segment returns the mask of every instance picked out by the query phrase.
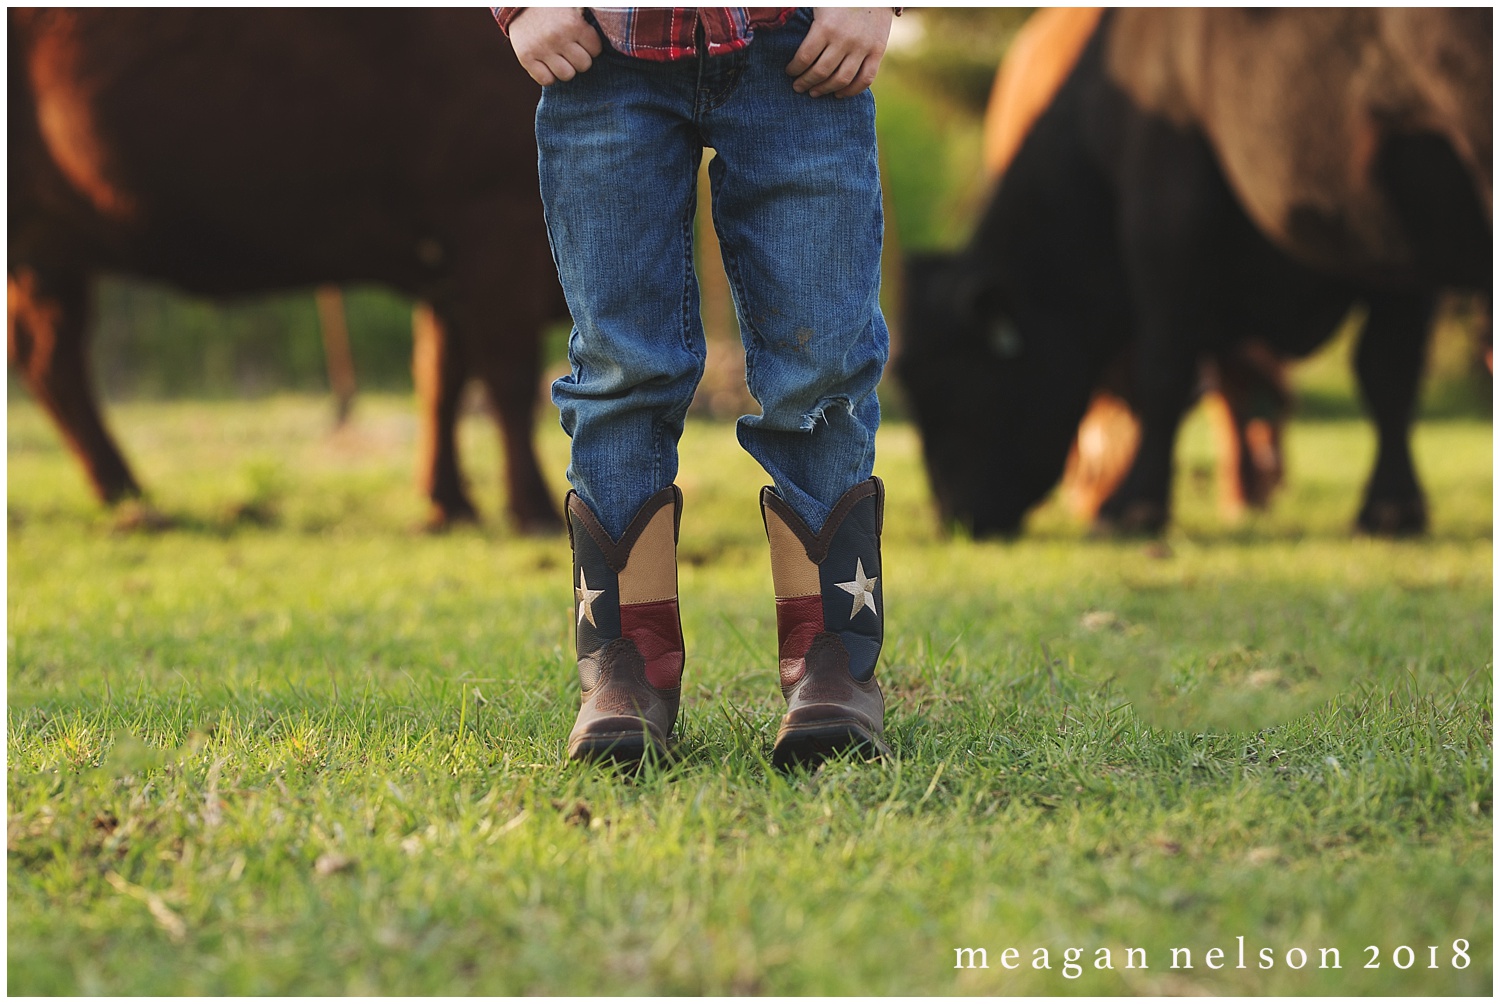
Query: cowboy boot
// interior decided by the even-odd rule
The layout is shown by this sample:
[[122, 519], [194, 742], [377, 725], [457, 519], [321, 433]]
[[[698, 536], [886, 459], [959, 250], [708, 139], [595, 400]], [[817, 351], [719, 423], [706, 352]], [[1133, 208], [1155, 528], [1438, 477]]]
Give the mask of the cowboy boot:
[[650, 497], [617, 540], [613, 540], [577, 493], [569, 491], [565, 505], [573, 554], [577, 659], [583, 702], [567, 742], [570, 759], [611, 759], [622, 762], [640, 761], [649, 752], [659, 756], [668, 751], [679, 703], [684, 653], [678, 606], [675, 552], [682, 505], [681, 491], [673, 484]]
[[880, 545], [884, 494], [882, 481], [873, 477], [851, 488], [837, 502], [819, 534], [814, 532], [770, 486], [761, 492], [762, 513], [770, 546], [777, 613], [780, 685], [789, 706], [773, 747], [772, 764], [780, 769], [801, 763], [811, 764], [850, 747], [871, 758], [890, 754], [882, 739], [884, 701], [874, 673], [882, 642], [884, 608], [882, 599]]

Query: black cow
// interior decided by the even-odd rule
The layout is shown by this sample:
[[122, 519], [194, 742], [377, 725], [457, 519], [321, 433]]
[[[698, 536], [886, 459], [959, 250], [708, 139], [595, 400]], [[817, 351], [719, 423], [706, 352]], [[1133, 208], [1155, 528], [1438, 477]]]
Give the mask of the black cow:
[[424, 401], [423, 446], [434, 523], [474, 516], [457, 464], [454, 427], [466, 374], [483, 380], [501, 421], [510, 511], [524, 529], [561, 526], [531, 444], [543, 325], [560, 311], [561, 296], [548, 250], [538, 191], [533, 120], [538, 92], [485, 10], [12, 10], [9, 15], [8, 317], [10, 361], [53, 417], [106, 503], [140, 493], [139, 488], [102, 422], [87, 369], [86, 326], [92, 278], [103, 271], [142, 276], [200, 295], [232, 296], [325, 283], [378, 282], [421, 301], [415, 370]]
[[921, 428], [928, 470], [942, 514], [980, 534], [1016, 532], [1025, 513], [1058, 482], [1079, 419], [1114, 362], [1128, 357], [1131, 406], [1142, 422], [1141, 444], [1129, 474], [1100, 511], [1107, 526], [1156, 533], [1168, 520], [1174, 438], [1192, 394], [1200, 356], [1258, 338], [1286, 356], [1302, 356], [1323, 343], [1356, 303], [1369, 309], [1354, 362], [1359, 384], [1378, 428], [1378, 455], [1356, 523], [1361, 530], [1385, 535], [1422, 531], [1427, 513], [1409, 451], [1409, 431], [1436, 294], [1445, 286], [1489, 291], [1491, 282], [1491, 12], [1487, 10], [1174, 10], [1118, 10], [1105, 15], [1074, 70], [1017, 152], [966, 250], [913, 261], [909, 267], [904, 350], [897, 366]]

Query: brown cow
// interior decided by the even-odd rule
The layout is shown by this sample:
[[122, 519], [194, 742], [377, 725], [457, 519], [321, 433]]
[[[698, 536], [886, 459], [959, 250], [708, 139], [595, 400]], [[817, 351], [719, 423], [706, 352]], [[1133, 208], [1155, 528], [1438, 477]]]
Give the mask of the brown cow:
[[[1283, 477], [1281, 439], [1290, 404], [1284, 362], [1261, 342], [1248, 342], [1232, 351], [1203, 358], [1203, 406], [1209, 418], [1217, 453], [1220, 511], [1227, 519], [1237, 519], [1249, 508], [1264, 508]], [[987, 177], [996, 184], [1078, 60], [1098, 24], [1103, 8], [1043, 8], [1030, 17], [1015, 36], [997, 73], [984, 119], [983, 162]], [[1075, 515], [1090, 522], [1127, 474], [1140, 440], [1140, 426], [1129, 406], [1129, 367], [1116, 365], [1102, 387], [1096, 388], [1068, 457], [1060, 491]]]
[[1128, 531], [1159, 532], [1169, 519], [1173, 446], [1204, 353], [1234, 351], [1260, 339], [1282, 357], [1300, 357], [1321, 346], [1357, 305], [1365, 317], [1354, 362], [1357, 380], [1377, 429], [1377, 456], [1355, 523], [1362, 532], [1393, 535], [1424, 531], [1428, 512], [1410, 453], [1409, 433], [1431, 318], [1440, 292], [1452, 288], [1490, 295], [1492, 283], [1491, 170], [1492, 12], [1485, 10], [1173, 10], [1106, 11], [1064, 83], [1025, 137], [964, 251], [912, 261], [900, 372], [920, 427], [929, 474], [943, 515], [979, 534], [1016, 532], [1026, 511], [1054, 487], [1090, 398], [1113, 365], [1127, 364], [1142, 439], [1127, 477], [1100, 509], [1101, 523]]
[[12, 10], [9, 14], [9, 224], [8, 305], [10, 359], [83, 463], [100, 499], [111, 504], [141, 491], [103, 423], [88, 372], [87, 325], [92, 279], [105, 271], [161, 281], [198, 295], [232, 296], [327, 283], [378, 282], [421, 301], [417, 372], [423, 406], [426, 487], [435, 523], [475, 516], [457, 465], [454, 430], [465, 374], [482, 378], [496, 409], [504, 441], [510, 512], [524, 530], [561, 525], [531, 445], [542, 328], [561, 301], [541, 214], [532, 121], [538, 93], [484, 10]]

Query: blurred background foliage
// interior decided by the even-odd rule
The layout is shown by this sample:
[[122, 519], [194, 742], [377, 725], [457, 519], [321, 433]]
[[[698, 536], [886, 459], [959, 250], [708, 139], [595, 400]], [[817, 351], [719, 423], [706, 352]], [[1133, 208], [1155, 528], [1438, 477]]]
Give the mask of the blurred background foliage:
[[[162, 286], [121, 278], [108, 278], [96, 287], [94, 362], [106, 399], [157, 399], [187, 397], [249, 397], [284, 391], [319, 391], [329, 389], [320, 324], [312, 289], [234, 301], [217, 301], [185, 296]], [[350, 287], [343, 292], [349, 338], [361, 387], [370, 390], [406, 390], [411, 388], [411, 301], [378, 287]]]
[[[890, 50], [875, 86], [892, 257], [888, 258], [886, 311], [893, 324], [899, 320], [899, 281], [889, 273], [900, 252], [961, 247], [989, 195], [980, 160], [982, 117], [997, 68], [1017, 30], [1034, 8], [910, 8], [895, 22]], [[230, 303], [187, 297], [161, 286], [116, 277], [100, 283], [96, 296], [94, 357], [97, 378], [108, 400], [253, 397], [283, 391], [318, 392], [329, 386], [313, 289]], [[411, 388], [411, 302], [377, 287], [353, 287], [343, 290], [348, 330], [360, 389], [400, 392]], [[1475, 343], [1481, 322], [1472, 304], [1457, 302], [1446, 313], [1435, 340], [1423, 404], [1423, 414], [1490, 414], [1490, 381], [1475, 365]], [[1339, 340], [1293, 374], [1305, 414], [1350, 414], [1358, 411], [1347, 364], [1355, 326], [1348, 325]], [[554, 374], [564, 363], [567, 326], [560, 324], [548, 337], [548, 362]], [[10, 393], [25, 393], [12, 378]]]

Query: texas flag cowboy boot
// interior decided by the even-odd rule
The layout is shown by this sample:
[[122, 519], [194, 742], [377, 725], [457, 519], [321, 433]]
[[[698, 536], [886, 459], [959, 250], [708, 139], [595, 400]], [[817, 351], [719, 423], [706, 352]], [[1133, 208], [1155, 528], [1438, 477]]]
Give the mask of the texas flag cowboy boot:
[[613, 540], [577, 493], [569, 491], [565, 504], [573, 553], [574, 613], [582, 704], [567, 743], [571, 760], [610, 759], [621, 762], [638, 762], [650, 751], [658, 757], [667, 753], [679, 705], [684, 653], [677, 598], [676, 547], [682, 504], [681, 491], [674, 484], [655, 494], [643, 505], [618, 540]]
[[874, 673], [882, 643], [884, 608], [882, 599], [880, 546], [884, 493], [882, 482], [874, 476], [847, 491], [835, 505], [822, 530], [816, 534], [770, 486], [761, 492], [762, 513], [770, 546], [777, 613], [780, 684], [789, 705], [772, 751], [772, 764], [780, 770], [796, 764], [812, 764], [845, 749], [856, 749], [868, 758], [883, 756], [891, 752], [882, 740], [884, 701]]

